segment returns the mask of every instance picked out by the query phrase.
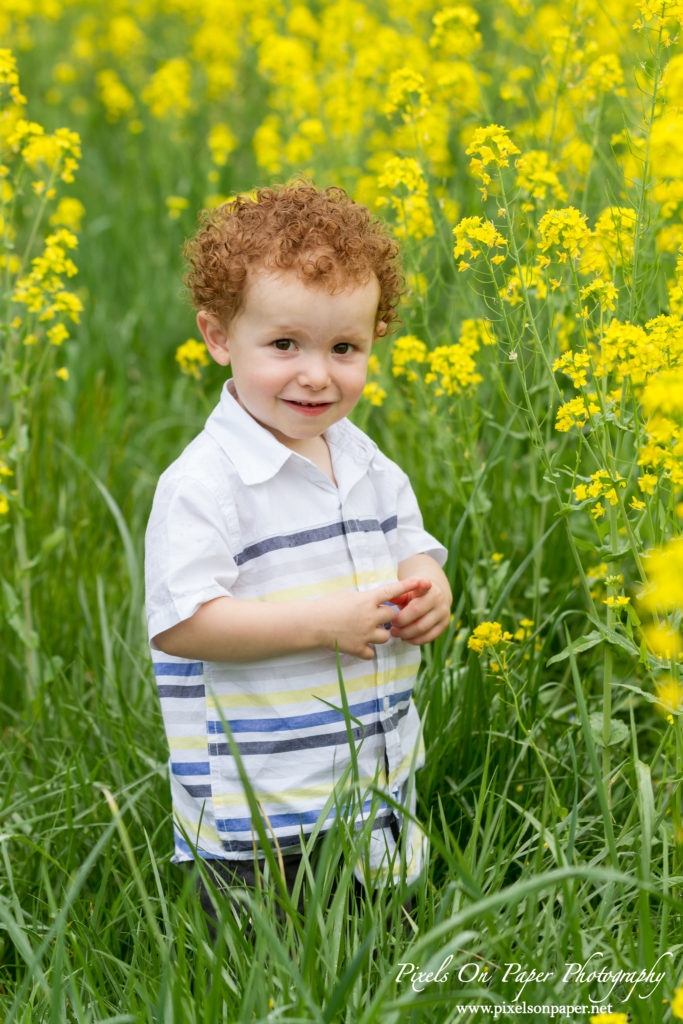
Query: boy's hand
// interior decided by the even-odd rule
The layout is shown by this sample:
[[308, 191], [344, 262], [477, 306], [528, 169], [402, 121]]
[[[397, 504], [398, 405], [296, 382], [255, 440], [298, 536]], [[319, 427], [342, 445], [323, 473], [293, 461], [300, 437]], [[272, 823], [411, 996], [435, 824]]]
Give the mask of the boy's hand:
[[[426, 594], [432, 585], [429, 580], [411, 577], [393, 583], [387, 584], [362, 592], [349, 591], [320, 598], [316, 601], [322, 614], [322, 626], [325, 638], [323, 646], [335, 649], [335, 641], [341, 652], [367, 660], [373, 659], [375, 653], [372, 645], [386, 643], [394, 631], [389, 632], [383, 624], [396, 621], [397, 616], [404, 613], [413, 602], [413, 595]], [[406, 601], [410, 604], [401, 612], [387, 605], [402, 607]]]
[[399, 600], [394, 602], [402, 608], [393, 619], [390, 633], [392, 637], [396, 637], [415, 645], [425, 644], [439, 636], [447, 627], [450, 621], [450, 593], [447, 594], [443, 588], [426, 580], [421, 580], [423, 586], [411, 588], [403, 597], [403, 603]]

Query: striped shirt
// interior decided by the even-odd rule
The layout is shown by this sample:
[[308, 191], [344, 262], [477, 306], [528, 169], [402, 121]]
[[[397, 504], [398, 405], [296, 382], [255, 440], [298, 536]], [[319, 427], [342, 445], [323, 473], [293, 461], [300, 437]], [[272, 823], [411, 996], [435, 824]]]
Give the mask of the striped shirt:
[[[160, 477], [146, 534], [146, 603], [151, 650], [169, 748], [176, 862], [194, 858], [246, 859], [263, 852], [228, 738], [231, 734], [256, 797], [269, 843], [285, 852], [296, 852], [318, 824], [322, 833], [332, 826], [349, 786], [352, 757], [335, 652], [320, 649], [244, 663], [199, 662], [166, 655], [154, 646], [153, 637], [192, 615], [202, 604], [221, 596], [269, 602], [308, 599], [350, 589], [365, 590], [397, 579], [398, 564], [412, 555], [426, 552], [442, 565], [447, 551], [423, 529], [421, 515], [408, 478], [364, 433], [344, 419], [325, 432], [337, 485], [309, 460], [281, 444], [237, 403], [228, 382], [204, 429]], [[361, 796], [353, 813], [356, 829], [372, 814], [373, 867], [380, 871], [395, 810], [376, 790], [410, 808], [413, 773], [424, 761], [419, 718], [411, 696], [420, 658], [419, 648], [392, 637], [368, 661], [341, 653], [340, 668], [349, 706]], [[419, 840], [417, 828], [411, 843], [418, 863]]]

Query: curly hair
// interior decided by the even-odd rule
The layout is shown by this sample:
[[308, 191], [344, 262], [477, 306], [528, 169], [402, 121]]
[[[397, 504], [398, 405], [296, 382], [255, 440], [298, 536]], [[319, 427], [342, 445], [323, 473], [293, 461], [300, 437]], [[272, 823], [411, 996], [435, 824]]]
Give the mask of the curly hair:
[[339, 186], [321, 189], [306, 181], [295, 181], [285, 185], [261, 189], [250, 195], [242, 195], [200, 215], [200, 231], [185, 243], [184, 253], [190, 267], [184, 279], [196, 307], [215, 314], [225, 326], [240, 311], [250, 269], [261, 268], [272, 271], [294, 269], [305, 282], [326, 287], [331, 291], [342, 290], [351, 284], [365, 284], [374, 273], [379, 283], [380, 291], [377, 319], [390, 324], [399, 319], [395, 309], [404, 286], [404, 281], [399, 247], [386, 226], [363, 206], [356, 203]]

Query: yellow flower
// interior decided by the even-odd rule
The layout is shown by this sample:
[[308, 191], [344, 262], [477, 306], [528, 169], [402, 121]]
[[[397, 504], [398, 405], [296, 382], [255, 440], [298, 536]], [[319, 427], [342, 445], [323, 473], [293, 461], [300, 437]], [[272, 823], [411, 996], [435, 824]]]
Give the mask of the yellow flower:
[[50, 217], [49, 222], [52, 225], [60, 225], [65, 227], [74, 232], [78, 232], [85, 212], [85, 207], [78, 199], [70, 197], [63, 197], [60, 200], [54, 212]]
[[413, 237], [417, 239], [434, 235], [435, 229], [428, 201], [428, 188], [421, 165], [413, 158], [404, 158], [393, 156], [384, 161], [383, 170], [377, 181], [377, 187], [395, 193], [388, 197], [379, 197], [378, 206], [389, 205], [397, 215], [396, 233], [400, 237]]
[[646, 494], [653, 494], [658, 481], [656, 476], [649, 473], [641, 474], [638, 480], [638, 484], [641, 491]]
[[427, 347], [420, 339], [413, 335], [406, 335], [395, 340], [392, 351], [392, 372], [394, 376], [405, 376], [410, 381], [416, 381], [419, 377], [414, 370], [407, 368], [407, 363], [425, 363], [427, 358]]
[[192, 105], [190, 96], [191, 80], [191, 67], [188, 61], [179, 56], [165, 61], [152, 76], [142, 92], [142, 101], [149, 106], [154, 117], [161, 120], [181, 117], [189, 111]]
[[573, 260], [579, 259], [582, 249], [590, 242], [591, 234], [585, 215], [572, 207], [549, 211], [541, 219], [538, 226], [542, 253], [552, 249], [556, 250], [560, 262], [564, 262], [568, 256]]
[[683, 709], [683, 684], [671, 677], [658, 681], [655, 685], [656, 693], [659, 704], [664, 711], [668, 713], [675, 712]]
[[60, 346], [69, 336], [67, 329], [62, 323], [58, 323], [48, 329], [47, 336], [49, 343], [56, 346]]
[[56, 370], [56, 376], [63, 381], [67, 381], [69, 378], [69, 373], [67, 367], [62, 367]]
[[199, 379], [201, 375], [201, 369], [209, 364], [209, 358], [205, 346], [195, 339], [189, 339], [177, 348], [175, 358], [178, 363], [183, 374]]
[[645, 568], [649, 587], [638, 595], [639, 604], [647, 611], [661, 610], [665, 612], [683, 608], [683, 537], [677, 537], [661, 547], [650, 550], [645, 557]]
[[373, 381], [366, 383], [363, 392], [363, 397], [367, 399], [372, 405], [381, 406], [387, 394], [385, 390], [379, 386], [377, 382]]
[[555, 429], [560, 432], [568, 432], [573, 426], [582, 427], [586, 424], [589, 415], [593, 416], [599, 413], [600, 409], [592, 396], [581, 395], [563, 404], [558, 410]]
[[496, 564], [503, 560], [505, 554], [498, 552], [496, 552], [491, 555], [491, 560]]
[[459, 344], [440, 346], [429, 352], [427, 358], [430, 371], [425, 376], [425, 383], [437, 383], [436, 394], [455, 395], [482, 381], [482, 376], [476, 370], [476, 366], [472, 354], [465, 345]]
[[603, 598], [603, 603], [609, 607], [622, 607], [628, 605], [630, 602], [630, 598], [623, 595], [618, 595], [616, 596], [610, 596], [604, 599]]
[[467, 647], [480, 654], [487, 646], [494, 647], [502, 643], [509, 643], [512, 639], [512, 635], [508, 632], [504, 632], [500, 623], [494, 622], [483, 622], [475, 628], [468, 640]]
[[208, 140], [209, 148], [211, 152], [212, 162], [217, 166], [223, 166], [227, 164], [229, 154], [237, 148], [238, 142], [237, 138], [227, 125], [219, 123], [214, 125], [209, 132]]
[[483, 250], [507, 245], [505, 239], [495, 227], [492, 221], [476, 216], [461, 219], [453, 230], [456, 241], [453, 251], [455, 259], [464, 254], [469, 258], [477, 258]]
[[427, 102], [427, 91], [424, 76], [419, 72], [404, 66], [393, 71], [390, 77], [384, 109], [384, 113], [390, 114], [400, 109], [410, 110], [412, 108], [414, 112], [420, 112]]
[[556, 199], [560, 202], [565, 202], [567, 198], [566, 190], [561, 185], [556, 172], [549, 167], [549, 154], [544, 150], [529, 150], [515, 162], [517, 173], [515, 185], [534, 199], [545, 201], [549, 192]]
[[0, 515], [6, 515], [9, 510], [9, 504], [6, 495], [0, 493]]
[[96, 74], [97, 95], [105, 110], [107, 120], [112, 123], [117, 121], [125, 115], [133, 111], [135, 104], [135, 100], [132, 94], [121, 81], [115, 71], [110, 69], [103, 69]]
[[662, 372], [648, 381], [640, 397], [640, 402], [645, 412], [652, 416], [655, 412], [678, 418], [683, 416], [683, 367]]
[[628, 1014], [618, 1012], [616, 1013], [601, 1013], [590, 1016], [589, 1021], [593, 1024], [628, 1024]]
[[189, 204], [189, 200], [185, 197], [172, 195], [167, 197], [165, 201], [170, 219], [178, 219], [182, 211], [188, 208]]
[[467, 57], [481, 47], [482, 37], [477, 28], [479, 21], [479, 15], [471, 5], [462, 3], [455, 6], [447, 7], [440, 10], [433, 16], [434, 31], [429, 41], [430, 46], [437, 49], [446, 58], [461, 57]]
[[679, 1019], [683, 1019], [683, 983], [681, 986], [674, 990], [674, 995], [671, 1004], [672, 1015]]
[[677, 657], [683, 650], [683, 644], [679, 633], [670, 623], [649, 623], [641, 628], [642, 635], [649, 651], [657, 657], [668, 660]]
[[486, 127], [476, 128], [465, 153], [472, 156], [470, 163], [470, 169], [474, 176], [479, 178], [484, 186], [483, 193], [486, 197], [486, 187], [491, 183], [491, 177], [487, 169], [492, 165], [499, 168], [507, 167], [509, 163], [509, 157], [521, 152], [509, 137], [507, 129], [498, 125], [492, 124]]

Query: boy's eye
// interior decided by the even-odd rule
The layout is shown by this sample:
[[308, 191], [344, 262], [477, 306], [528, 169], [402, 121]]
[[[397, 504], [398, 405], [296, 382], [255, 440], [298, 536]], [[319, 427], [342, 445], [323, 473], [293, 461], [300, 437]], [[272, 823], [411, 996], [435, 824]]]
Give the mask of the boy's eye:
[[279, 351], [290, 351], [294, 344], [294, 343], [291, 339], [283, 338], [282, 339], [278, 339], [273, 342], [274, 347]]
[[343, 342], [334, 345], [333, 350], [336, 354], [345, 355], [352, 351], [353, 347], [351, 343]]

